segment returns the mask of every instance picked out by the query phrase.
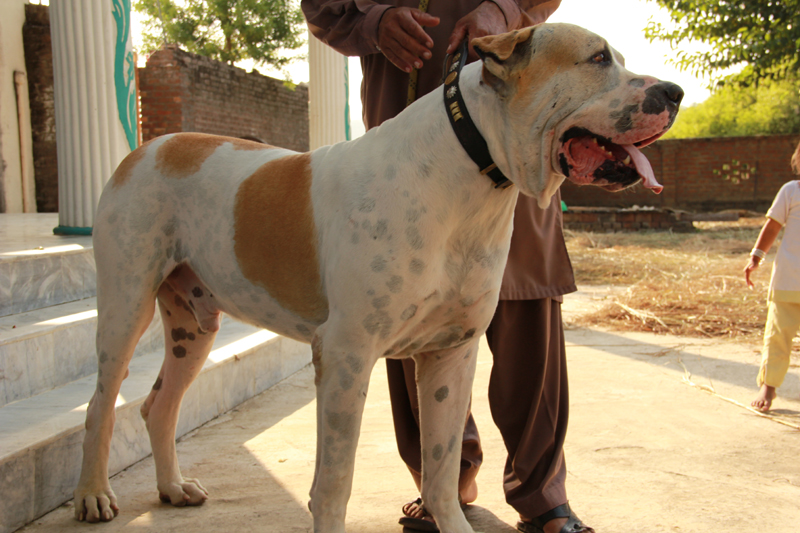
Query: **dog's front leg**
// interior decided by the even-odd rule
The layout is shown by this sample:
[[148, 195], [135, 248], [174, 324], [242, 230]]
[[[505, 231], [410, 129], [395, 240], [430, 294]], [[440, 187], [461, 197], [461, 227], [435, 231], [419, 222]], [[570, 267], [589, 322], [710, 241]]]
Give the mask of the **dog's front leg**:
[[346, 506], [351, 492], [356, 451], [370, 374], [376, 359], [352, 349], [353, 345], [342, 341], [346, 334], [328, 329], [329, 335], [325, 334], [327, 324], [319, 327], [312, 342], [313, 362], [315, 366], [317, 394], [317, 443], [315, 477], [311, 490], [309, 508], [314, 516], [314, 533], [345, 533]]
[[440, 530], [449, 533], [473, 533], [460, 507], [458, 500], [458, 481], [462, 438], [468, 410], [477, 358], [478, 341], [474, 340], [465, 345], [455, 348], [415, 355], [420, 416], [422, 454], [422, 498], [425, 506], [432, 514]]

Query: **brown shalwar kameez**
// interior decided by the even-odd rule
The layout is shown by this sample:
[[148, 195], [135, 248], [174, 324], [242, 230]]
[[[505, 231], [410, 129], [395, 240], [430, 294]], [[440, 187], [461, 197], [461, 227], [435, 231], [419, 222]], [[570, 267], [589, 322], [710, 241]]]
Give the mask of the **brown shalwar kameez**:
[[[486, 335], [495, 360], [488, 392], [493, 418], [501, 432], [509, 454], [505, 470], [504, 485], [507, 501], [525, 518], [535, 517], [567, 501], [564, 485], [566, 469], [562, 453], [568, 415], [567, 375], [560, 305], [562, 295], [576, 290], [571, 267], [561, 229], [560, 195], [556, 195], [548, 209], [542, 211], [531, 197], [520, 196], [517, 204], [511, 249], [500, 295], [501, 300]], [[361, 91], [366, 126], [371, 129], [404, 109], [409, 75], [389, 62], [377, 49], [379, 21], [390, 7], [418, 7], [418, 0], [302, 0], [301, 4], [311, 32], [318, 38], [343, 54], [360, 57], [364, 75]], [[399, 452], [418, 481], [421, 466], [418, 406], [413, 361], [387, 360], [391, 401]], [[448, 39], [457, 21], [477, 7], [482, 0], [430, 0], [428, 13], [441, 19], [439, 26], [425, 29], [433, 40], [432, 59], [425, 61], [418, 78], [418, 97], [441, 85], [441, 71]], [[503, 12], [510, 29], [542, 22], [559, 6], [561, 0], [493, 0]], [[482, 459], [479, 435], [471, 414], [465, 428], [462, 449], [461, 489], [468, 486], [475, 478]]]

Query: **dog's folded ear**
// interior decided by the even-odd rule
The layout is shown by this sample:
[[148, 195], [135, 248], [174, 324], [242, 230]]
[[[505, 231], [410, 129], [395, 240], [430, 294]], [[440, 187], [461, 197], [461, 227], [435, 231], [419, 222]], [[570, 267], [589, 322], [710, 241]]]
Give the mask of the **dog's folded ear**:
[[531, 26], [519, 30], [515, 30], [507, 33], [476, 38], [471, 41], [472, 46], [484, 64], [483, 75], [484, 81], [500, 92], [502, 88], [506, 86], [506, 82], [510, 80], [515, 72], [527, 65], [533, 53], [531, 42], [537, 26]]

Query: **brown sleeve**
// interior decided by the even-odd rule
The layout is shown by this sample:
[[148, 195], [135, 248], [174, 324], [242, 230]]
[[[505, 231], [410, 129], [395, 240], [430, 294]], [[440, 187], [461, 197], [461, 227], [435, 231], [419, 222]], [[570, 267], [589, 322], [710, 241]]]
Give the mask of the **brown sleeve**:
[[301, 0], [301, 8], [306, 18], [309, 30], [313, 35], [342, 54], [350, 56], [364, 56], [378, 52], [377, 46], [378, 38], [378, 28], [382, 15], [393, 6], [380, 4], [371, 0]]
[[509, 29], [514, 29], [539, 24], [545, 22], [559, 6], [562, 0], [488, 0], [496, 4], [504, 14]]

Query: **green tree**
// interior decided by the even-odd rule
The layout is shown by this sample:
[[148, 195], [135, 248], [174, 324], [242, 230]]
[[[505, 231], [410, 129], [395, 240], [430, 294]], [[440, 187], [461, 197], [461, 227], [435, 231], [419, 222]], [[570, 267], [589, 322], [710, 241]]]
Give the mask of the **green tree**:
[[[689, 70], [697, 76], [709, 76], [718, 86], [730, 81], [742, 84], [756, 83], [762, 79], [781, 79], [798, 73], [800, 64], [800, 0], [651, 0], [668, 11], [672, 22], [672, 28], [651, 21], [645, 31], [646, 36], [652, 41], [656, 39], [667, 41], [677, 50], [676, 64], [683, 69]], [[693, 53], [682, 51], [678, 48], [680, 43], [698, 41], [709, 45], [707, 50]], [[733, 67], [743, 67], [740, 73], [725, 77], [720, 72]]]
[[136, 11], [146, 16], [144, 23], [143, 41], [145, 53], [158, 49], [165, 41], [179, 44], [188, 51], [232, 64], [243, 59], [253, 59], [257, 65], [266, 64], [281, 68], [294, 59], [286, 56], [284, 51], [298, 49], [303, 43], [304, 22], [302, 13], [296, 0], [137, 0], [134, 4]]
[[663, 138], [739, 136], [800, 133], [800, 80], [795, 77], [780, 81], [765, 80], [757, 85], [744, 86], [732, 84], [721, 87], [705, 101], [681, 110], [674, 125]]

